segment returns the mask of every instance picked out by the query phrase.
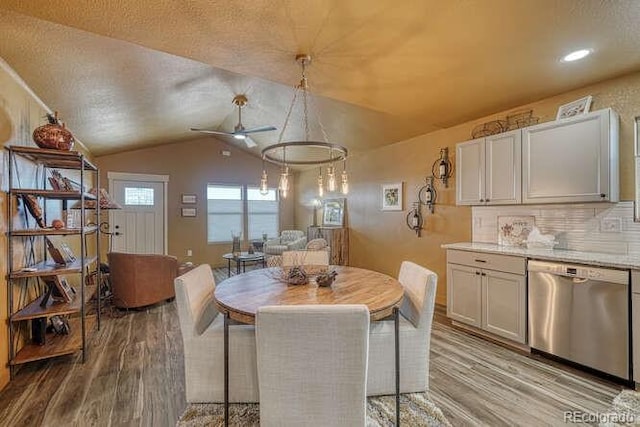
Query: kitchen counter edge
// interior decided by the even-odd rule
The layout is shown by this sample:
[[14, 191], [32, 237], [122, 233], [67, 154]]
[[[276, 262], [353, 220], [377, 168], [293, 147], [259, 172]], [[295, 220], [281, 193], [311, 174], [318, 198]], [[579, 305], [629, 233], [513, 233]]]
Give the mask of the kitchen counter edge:
[[640, 269], [640, 257], [636, 256], [593, 252], [588, 252], [554, 249], [531, 249], [519, 247], [503, 246], [497, 244], [464, 242], [466, 243], [451, 243], [441, 245], [441, 248], [467, 251], [482, 252], [496, 254], [516, 256], [534, 259], [570, 263], [585, 264], [593, 266], [617, 268], [620, 269]]

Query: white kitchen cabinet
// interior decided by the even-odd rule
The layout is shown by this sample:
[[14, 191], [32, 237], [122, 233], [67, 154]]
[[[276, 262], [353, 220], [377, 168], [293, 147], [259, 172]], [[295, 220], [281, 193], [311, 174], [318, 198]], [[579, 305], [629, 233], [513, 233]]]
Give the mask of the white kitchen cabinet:
[[517, 204], [521, 202], [521, 129], [461, 143], [456, 145], [456, 201], [458, 205], [494, 205]]
[[516, 274], [487, 270], [482, 270], [481, 274], [482, 282], [482, 329], [495, 334], [521, 343], [525, 343], [526, 325], [526, 283], [525, 276]]
[[490, 254], [470, 251], [447, 250], [447, 316], [456, 321], [479, 328], [496, 335], [524, 344], [526, 340], [526, 273], [525, 259], [520, 257]]
[[448, 263], [447, 268], [447, 316], [454, 320], [480, 328], [482, 325], [482, 292], [481, 279], [477, 269], [473, 267]]
[[619, 198], [618, 155], [618, 115], [609, 108], [590, 113], [528, 127], [522, 129], [522, 203], [563, 203], [604, 201], [617, 202]]

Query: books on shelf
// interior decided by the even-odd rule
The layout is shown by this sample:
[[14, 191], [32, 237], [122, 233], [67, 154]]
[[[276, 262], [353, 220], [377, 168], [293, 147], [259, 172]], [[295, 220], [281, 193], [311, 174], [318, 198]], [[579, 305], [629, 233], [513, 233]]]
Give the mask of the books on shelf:
[[65, 265], [71, 263], [77, 259], [70, 248], [61, 236], [45, 236], [45, 240], [47, 247], [47, 249], [51, 257], [56, 264]]

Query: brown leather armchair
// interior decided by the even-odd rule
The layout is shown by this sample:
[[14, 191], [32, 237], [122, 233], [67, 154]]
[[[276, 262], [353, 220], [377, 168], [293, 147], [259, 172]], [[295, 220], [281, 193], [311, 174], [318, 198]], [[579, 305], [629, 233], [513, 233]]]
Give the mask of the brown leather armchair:
[[113, 300], [116, 307], [125, 308], [133, 308], [146, 306], [170, 299], [175, 298], [174, 280], [177, 276], [178, 265], [176, 257], [166, 255], [146, 254], [134, 254], [112, 252], [108, 254], [110, 273], [110, 279], [113, 295]]

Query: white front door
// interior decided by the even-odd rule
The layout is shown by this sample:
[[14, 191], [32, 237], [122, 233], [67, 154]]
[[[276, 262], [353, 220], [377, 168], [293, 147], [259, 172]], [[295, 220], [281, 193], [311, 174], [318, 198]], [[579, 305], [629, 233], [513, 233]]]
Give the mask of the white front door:
[[124, 208], [120, 210], [110, 210], [110, 229], [113, 234], [111, 251], [118, 252], [146, 254], [166, 254], [166, 192], [168, 177], [164, 176], [109, 173], [109, 179], [110, 195]]

